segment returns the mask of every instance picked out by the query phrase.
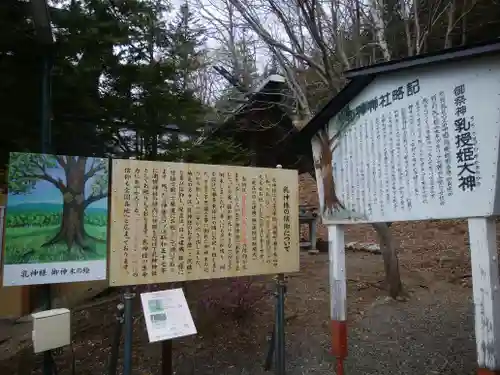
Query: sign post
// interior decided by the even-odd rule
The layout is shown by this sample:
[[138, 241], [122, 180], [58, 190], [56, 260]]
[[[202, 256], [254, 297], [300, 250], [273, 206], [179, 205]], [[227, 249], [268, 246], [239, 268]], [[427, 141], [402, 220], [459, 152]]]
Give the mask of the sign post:
[[473, 295], [475, 311], [475, 330], [477, 349], [478, 375], [489, 375], [498, 374], [500, 369], [500, 293], [497, 246], [496, 239], [496, 218], [472, 218], [468, 220], [473, 282]]
[[330, 304], [332, 344], [332, 354], [336, 357], [337, 363], [337, 375], [344, 375], [344, 361], [347, 356], [347, 291], [345, 265], [345, 246], [344, 229], [342, 225], [328, 225], [329, 254], [330, 296], [331, 301]]
[[[114, 287], [147, 284], [159, 284], [216, 278], [276, 274], [276, 372], [281, 375], [285, 373], [284, 311], [285, 273], [299, 271], [299, 237], [298, 174], [294, 170], [240, 167], [130, 160], [114, 160], [112, 168], [110, 244], [110, 284]], [[154, 341], [165, 343], [176, 336], [160, 335], [158, 328]], [[152, 333], [152, 327], [167, 326], [163, 321], [149, 322], [148, 333]], [[147, 319], [161, 319], [159, 314], [148, 314]], [[126, 354], [131, 351], [131, 336], [126, 345]], [[130, 361], [126, 359], [127, 363], [125, 375], [130, 375]], [[126, 307], [126, 322], [131, 320], [130, 315]], [[171, 290], [147, 294], [174, 292]], [[131, 332], [126, 323], [126, 333]]]
[[123, 371], [123, 375], [131, 375], [132, 369], [132, 358], [133, 336], [133, 301], [136, 293], [133, 293], [131, 288], [127, 288], [123, 296], [124, 298], [124, 350]]
[[312, 146], [322, 221], [329, 227], [330, 280], [332, 311], [332, 341], [333, 351], [338, 360], [338, 371], [342, 374], [342, 362], [347, 353], [345, 262], [343, 224], [380, 223], [422, 220], [453, 219], [468, 219], [469, 226], [479, 374], [500, 374], [500, 292], [496, 243], [495, 216], [500, 215], [500, 119], [497, 101], [490, 99], [500, 97], [500, 56], [485, 55], [473, 59], [405, 69], [378, 75], [356, 94], [352, 96], [323, 123], [316, 122], [315, 134], [312, 138]]

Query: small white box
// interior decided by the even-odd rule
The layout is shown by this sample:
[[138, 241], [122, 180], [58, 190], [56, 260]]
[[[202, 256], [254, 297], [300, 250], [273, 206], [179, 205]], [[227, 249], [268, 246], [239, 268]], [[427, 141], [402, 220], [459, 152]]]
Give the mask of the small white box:
[[70, 311], [68, 309], [60, 308], [61, 309], [56, 309], [38, 312], [32, 314], [33, 322], [33, 327], [32, 336], [34, 351], [36, 353], [42, 352], [70, 345], [71, 341]]

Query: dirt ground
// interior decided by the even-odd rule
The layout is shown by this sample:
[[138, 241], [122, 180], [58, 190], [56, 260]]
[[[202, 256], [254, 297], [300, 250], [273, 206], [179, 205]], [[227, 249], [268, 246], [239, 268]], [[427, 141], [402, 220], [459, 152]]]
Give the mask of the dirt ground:
[[[381, 256], [363, 252], [347, 252], [348, 292], [348, 309], [350, 333], [350, 356], [347, 363], [348, 373], [358, 374], [473, 374], [475, 355], [472, 320], [470, 266], [465, 223], [457, 221], [394, 224], [393, 231], [400, 244], [400, 261], [403, 282], [411, 297], [408, 302], [388, 301], [382, 281], [384, 276]], [[229, 374], [267, 374], [262, 368], [268, 346], [267, 340], [272, 328], [274, 298], [272, 294], [273, 282], [271, 277], [254, 278], [254, 295], [261, 295], [261, 299], [250, 309], [250, 314], [238, 320], [230, 312], [207, 306], [207, 297], [219, 294], [229, 282], [222, 280], [187, 283], [185, 289], [198, 331], [198, 335], [174, 341], [174, 370], [176, 374]], [[327, 254], [310, 255], [304, 252], [301, 257], [301, 272], [288, 276], [288, 291], [286, 305], [287, 373], [292, 375], [307, 374], [333, 374], [333, 361], [329, 353], [330, 348], [328, 266]], [[115, 310], [118, 298], [107, 296], [108, 302], [75, 312], [73, 316], [73, 345], [55, 356], [59, 375], [71, 374], [71, 365], [74, 357], [76, 375], [105, 374], [115, 325]], [[40, 374], [41, 358], [32, 354], [27, 330], [18, 329], [16, 336], [0, 345], [0, 374]], [[134, 346], [133, 375], [149, 375], [160, 374], [160, 344], [148, 344], [137, 298], [134, 326]], [[353, 226], [348, 228], [346, 241], [376, 242], [375, 232], [369, 226]]]

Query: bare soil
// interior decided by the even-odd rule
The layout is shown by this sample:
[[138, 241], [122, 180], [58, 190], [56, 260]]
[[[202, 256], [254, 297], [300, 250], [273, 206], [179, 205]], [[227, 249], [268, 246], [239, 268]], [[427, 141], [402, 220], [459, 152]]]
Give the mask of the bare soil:
[[[441, 221], [394, 224], [393, 231], [400, 244], [400, 259], [403, 282], [411, 297], [408, 302], [388, 301], [383, 283], [384, 275], [381, 256], [363, 252], [347, 252], [348, 290], [348, 309], [350, 332], [350, 358], [347, 364], [351, 374], [397, 374], [469, 374], [474, 367], [475, 356], [470, 297], [470, 267], [466, 224], [460, 221]], [[272, 295], [273, 281], [271, 277], [254, 278], [253, 289], [263, 297], [249, 310], [249, 314], [238, 319], [229, 312], [205, 306], [206, 296], [222, 294], [230, 281], [220, 280], [187, 283], [186, 294], [199, 332], [194, 336], [174, 341], [174, 370], [176, 374], [265, 374], [262, 368], [268, 347], [267, 340], [272, 328], [274, 299]], [[288, 291], [286, 303], [287, 325], [287, 374], [332, 374], [334, 367], [330, 352], [328, 261], [326, 254], [311, 255], [304, 253], [301, 257], [301, 272], [288, 276]], [[70, 374], [74, 357], [76, 375], [105, 374], [115, 325], [115, 311], [119, 298], [118, 292], [116, 298], [73, 313], [73, 346], [55, 355], [59, 375]], [[41, 374], [41, 357], [33, 355], [26, 329], [17, 328], [18, 332], [12, 333], [12, 338], [0, 345], [0, 374]], [[133, 375], [160, 374], [160, 344], [149, 344], [137, 299], [134, 326], [134, 346]], [[348, 226], [346, 241], [376, 242], [376, 236], [370, 226]]]

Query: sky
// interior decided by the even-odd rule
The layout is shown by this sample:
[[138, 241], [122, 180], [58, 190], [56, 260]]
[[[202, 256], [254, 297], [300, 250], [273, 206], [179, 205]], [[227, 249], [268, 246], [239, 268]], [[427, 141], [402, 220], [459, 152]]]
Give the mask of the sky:
[[[51, 183], [42, 180], [37, 183], [31, 193], [18, 195], [8, 194], [8, 206], [17, 206], [15, 205], [30, 203], [30, 204], [41, 203], [62, 204], [63, 200], [61, 192]], [[62, 168], [51, 168], [47, 170], [47, 174], [66, 183], [66, 180], [64, 172]], [[89, 208], [96, 208], [107, 209], [107, 199], [102, 199], [90, 205]], [[85, 196], [87, 197], [91, 194], [92, 178], [85, 184]], [[86, 169], [87, 171], [90, 167], [92, 160], [90, 157], [87, 161]]]

